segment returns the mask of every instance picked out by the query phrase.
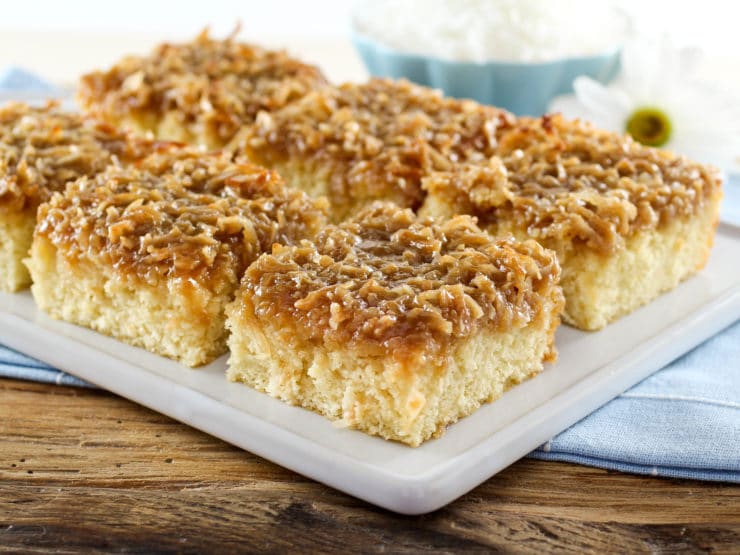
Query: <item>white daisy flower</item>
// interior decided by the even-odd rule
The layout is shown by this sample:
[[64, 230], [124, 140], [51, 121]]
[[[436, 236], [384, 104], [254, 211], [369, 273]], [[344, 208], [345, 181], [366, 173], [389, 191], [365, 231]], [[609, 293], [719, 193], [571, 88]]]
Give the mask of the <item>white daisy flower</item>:
[[724, 170], [740, 169], [740, 106], [720, 92], [694, 79], [693, 75], [698, 59], [698, 51], [686, 49], [674, 49], [665, 38], [659, 45], [634, 40], [626, 45], [621, 56], [621, 72], [612, 84], [605, 86], [587, 77], [578, 77], [574, 82], [575, 96], [558, 97], [550, 104], [550, 112], [561, 112], [567, 117], [586, 119], [600, 127], [622, 133], [629, 133], [636, 140], [644, 144], [670, 150], [701, 162], [710, 163]]

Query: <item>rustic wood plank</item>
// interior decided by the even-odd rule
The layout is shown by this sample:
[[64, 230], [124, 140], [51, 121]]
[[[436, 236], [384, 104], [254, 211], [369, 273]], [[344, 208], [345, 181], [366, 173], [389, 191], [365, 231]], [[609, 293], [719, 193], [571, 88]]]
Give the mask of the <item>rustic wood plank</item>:
[[349, 551], [414, 553], [431, 548], [450, 553], [500, 550], [527, 553], [558, 552], [737, 552], [740, 542], [740, 487], [704, 482], [640, 477], [571, 465], [523, 459], [451, 505], [431, 514], [418, 517], [401, 517], [359, 501], [109, 393], [0, 379], [0, 551], [77, 552], [93, 550], [133, 552], [170, 552], [237, 551], [280, 552], [301, 548], [330, 553], [345, 553]]

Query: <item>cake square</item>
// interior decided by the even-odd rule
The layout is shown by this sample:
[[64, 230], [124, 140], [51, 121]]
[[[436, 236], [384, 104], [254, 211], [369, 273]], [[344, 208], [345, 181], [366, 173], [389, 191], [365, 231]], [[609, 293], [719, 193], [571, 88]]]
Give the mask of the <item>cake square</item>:
[[112, 166], [92, 177], [80, 178], [40, 207], [28, 266], [34, 281], [31, 291], [39, 307], [53, 317], [87, 327], [193, 367], [206, 364], [226, 351], [225, 305], [232, 299], [244, 269], [261, 253], [270, 250], [274, 243], [289, 243], [315, 234], [325, 221], [326, 206], [299, 191], [286, 188], [278, 174], [255, 166], [233, 164], [226, 155], [205, 155], [185, 149], [167, 148], [136, 164], [123, 167]]
[[31, 107], [23, 103], [11, 102], [0, 108], [0, 290], [10, 292], [21, 290], [30, 284], [30, 277], [22, 261], [28, 254], [36, 221], [36, 209], [56, 191], [61, 191], [68, 181], [100, 172], [113, 160], [124, 161], [138, 157], [148, 146], [143, 142], [131, 141], [127, 136], [109, 126], [78, 115], [64, 112], [54, 102], [42, 107]]
[[152, 134], [155, 138], [197, 144], [214, 150], [225, 146], [243, 126], [252, 123], [260, 111], [273, 111], [326, 84], [325, 78], [316, 67], [302, 63], [281, 51], [273, 51], [236, 41], [233, 36], [220, 40], [213, 40], [205, 30], [191, 43], [159, 45], [148, 57], [128, 56], [106, 71], [95, 71], [83, 76], [79, 84], [78, 99], [84, 111], [104, 121], [139, 133]]
[[432, 172], [449, 170], [457, 163], [488, 160], [495, 152], [497, 128], [513, 121], [513, 116], [504, 111], [468, 100], [446, 98], [438, 91], [402, 80], [372, 79], [366, 83], [322, 88], [274, 113], [262, 112], [236, 143], [237, 150], [256, 163], [276, 169], [291, 185], [302, 189], [314, 196], [326, 195], [332, 204], [332, 217], [339, 222], [375, 200], [389, 200], [403, 207], [418, 209], [424, 198], [420, 180]]
[[227, 375], [231, 381], [242, 382], [282, 400], [317, 412], [350, 427], [414, 446], [443, 433], [447, 425], [475, 411], [483, 403], [496, 399], [508, 388], [537, 374], [555, 355], [554, 336], [564, 301], [557, 282], [561, 271], [554, 255], [534, 241], [495, 240], [477, 227], [472, 217], [460, 216], [443, 223], [417, 218], [410, 209], [401, 209], [391, 203], [375, 203], [341, 225], [329, 225], [317, 235], [315, 241], [277, 247], [257, 259], [246, 272], [234, 302], [227, 307], [230, 355]]
[[585, 330], [597, 330], [650, 301], [701, 269], [708, 259], [719, 218], [719, 207], [722, 196], [721, 181], [716, 170], [664, 151], [640, 145], [628, 137], [600, 130], [580, 121], [568, 121], [559, 116], [521, 119], [514, 125], [499, 129], [496, 156], [485, 165], [462, 165], [449, 172], [439, 172], [424, 179], [423, 187], [427, 193], [421, 214], [448, 218], [460, 213], [474, 215], [482, 227], [494, 235], [511, 234], [519, 238], [533, 238], [557, 253], [562, 269], [561, 284], [567, 301], [563, 321]]

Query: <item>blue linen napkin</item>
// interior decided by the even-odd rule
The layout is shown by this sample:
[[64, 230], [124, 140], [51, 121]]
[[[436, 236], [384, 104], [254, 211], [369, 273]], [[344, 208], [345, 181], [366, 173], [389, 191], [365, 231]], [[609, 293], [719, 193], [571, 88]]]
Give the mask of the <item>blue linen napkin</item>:
[[[643, 381], [546, 443], [528, 456], [539, 459], [563, 461], [628, 472], [658, 476], [734, 482], [740, 483], [740, 320], [727, 329]], [[96, 387], [84, 381], [0, 345], [0, 376], [81, 387]], [[43, 96], [54, 90], [35, 76], [16, 68], [0, 72], [0, 92], [36, 90]], [[723, 220], [740, 226], [740, 175], [727, 181]]]
[[740, 482], [740, 321], [643, 381], [549, 441], [530, 455], [534, 458], [572, 462], [616, 470], [659, 476]]
[[11, 349], [0, 344], [0, 377], [29, 380], [37, 382], [52, 383], [59, 385], [95, 388], [97, 387], [83, 380]]
[[15, 66], [10, 66], [0, 70], [0, 92], [7, 94], [15, 92], [34, 94], [41, 96], [59, 94], [60, 88], [23, 69]]

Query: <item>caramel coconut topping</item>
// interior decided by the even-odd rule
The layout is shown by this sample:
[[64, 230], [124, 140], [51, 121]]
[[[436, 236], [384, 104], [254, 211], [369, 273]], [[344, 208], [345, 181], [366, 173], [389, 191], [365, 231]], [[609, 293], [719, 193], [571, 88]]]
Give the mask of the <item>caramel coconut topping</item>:
[[38, 109], [15, 101], [0, 108], [0, 210], [17, 211], [34, 210], [54, 192], [63, 190], [67, 182], [102, 171], [113, 159], [129, 160], [140, 156], [147, 144], [129, 140], [125, 135], [108, 125], [93, 121], [78, 114], [65, 113], [54, 102]]
[[254, 127], [246, 136], [243, 147], [251, 158], [267, 165], [289, 162], [305, 165], [308, 170], [329, 174], [329, 195], [336, 210], [342, 213], [349, 211], [356, 198], [371, 200], [390, 196], [405, 207], [418, 208], [423, 198], [420, 185], [422, 177], [433, 171], [448, 170], [457, 162], [486, 160], [494, 153], [497, 145], [496, 134], [498, 127], [513, 120], [508, 113], [470, 101], [445, 98], [437, 91], [402, 80], [373, 79], [366, 83], [324, 88], [273, 114], [261, 114]]
[[177, 113], [181, 125], [192, 127], [193, 134], [215, 136], [221, 144], [226, 144], [242, 126], [252, 122], [261, 110], [275, 110], [325, 84], [325, 79], [318, 69], [289, 57], [285, 52], [265, 50], [259, 47], [238, 42], [231, 37], [224, 40], [213, 40], [205, 30], [193, 42], [185, 44], [162, 44], [146, 57], [126, 57], [108, 71], [91, 73], [82, 77], [79, 94], [80, 102], [87, 111], [108, 121], [121, 121], [130, 115], [144, 122], [171, 112]]
[[565, 120], [559, 116], [538, 118], [522, 118], [514, 126], [501, 130], [496, 152], [500, 160], [493, 159], [485, 165], [464, 165], [452, 171], [431, 176], [423, 183], [425, 189], [441, 197], [458, 211], [477, 216], [483, 227], [500, 222], [526, 231], [529, 236], [542, 240], [578, 241], [605, 255], [622, 247], [625, 238], [641, 230], [654, 228], [674, 218], [693, 215], [710, 198], [718, 194], [722, 182], [715, 170], [665, 151], [639, 145], [629, 137], [599, 130], [583, 122]]
[[477, 227], [473, 218], [461, 215], [443, 223], [417, 218], [411, 210], [401, 210], [391, 203], [375, 203], [347, 222], [321, 230], [314, 242], [303, 241], [296, 246], [275, 248], [272, 253], [261, 256], [247, 271], [242, 285], [257, 317], [282, 322], [290, 340], [301, 340], [333, 346], [351, 347], [370, 354], [388, 352], [401, 357], [421, 352], [430, 357], [444, 357], [451, 342], [471, 335], [481, 326], [493, 326], [496, 330], [521, 328], [542, 315], [541, 302], [563, 304], [560, 289], [551, 287], [559, 278], [560, 269], [554, 254], [531, 241], [521, 243], [508, 239], [494, 241]]
[[202, 280], [224, 271], [232, 273], [232, 281], [237, 279], [249, 263], [275, 243], [289, 243], [314, 235], [324, 222], [326, 207], [319, 201], [313, 201], [299, 191], [286, 188], [278, 174], [256, 166], [231, 164], [225, 156], [210, 156], [181, 150], [164, 151], [143, 160], [135, 167], [109, 167], [106, 171], [91, 178], [83, 178], [69, 185], [65, 193], [56, 195], [39, 209], [39, 221], [36, 232], [45, 235], [70, 261], [82, 257], [102, 265], [111, 266], [122, 275], [134, 275], [151, 283], [161, 278], [193, 278]]

